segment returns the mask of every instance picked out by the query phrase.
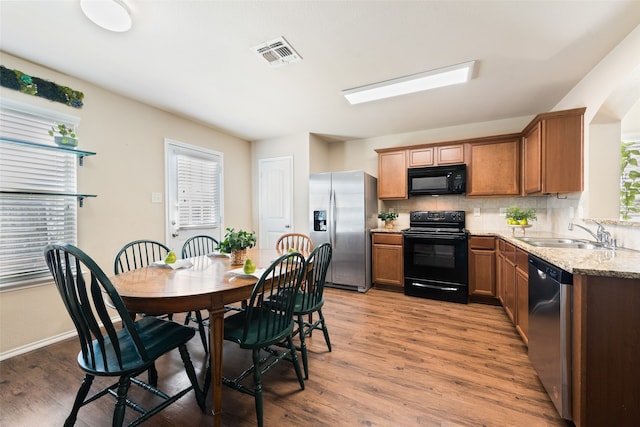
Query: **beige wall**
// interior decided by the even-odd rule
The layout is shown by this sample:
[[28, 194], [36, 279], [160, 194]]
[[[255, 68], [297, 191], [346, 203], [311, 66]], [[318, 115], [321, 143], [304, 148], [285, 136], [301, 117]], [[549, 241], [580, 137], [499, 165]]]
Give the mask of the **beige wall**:
[[[252, 228], [252, 208], [250, 192], [240, 192], [236, 188], [250, 188], [251, 181], [247, 166], [250, 162], [250, 143], [205, 126], [104, 90], [86, 82], [22, 60], [1, 52], [2, 65], [82, 91], [85, 95], [85, 104], [80, 110], [5, 88], [0, 88], [0, 99], [7, 98], [80, 117], [81, 121], [78, 131], [80, 148], [97, 152], [96, 156], [85, 158], [84, 165], [78, 169], [78, 191], [98, 195], [98, 197], [85, 200], [84, 207], [79, 209], [78, 246], [87, 253], [110, 275], [113, 268], [113, 259], [118, 249], [128, 241], [143, 238], [165, 241], [165, 204], [151, 204], [151, 192], [164, 192], [164, 137], [222, 152], [225, 163], [225, 189], [224, 216], [228, 225]], [[73, 329], [53, 284], [0, 293], [0, 358], [17, 353], [64, 335]]]
[[251, 167], [253, 175], [253, 186], [252, 197], [255, 208], [252, 213], [255, 231], [260, 235], [259, 228], [258, 160], [288, 156], [293, 156], [293, 183], [294, 199], [292, 232], [306, 233], [308, 228], [308, 188], [309, 164], [309, 134], [303, 133], [280, 138], [252, 142]]
[[[580, 204], [580, 209], [586, 217], [610, 218], [615, 219], [619, 218], [619, 199], [611, 194], [617, 195], [619, 190], [619, 175], [621, 130], [620, 123], [627, 113], [632, 111], [633, 103], [622, 105], [606, 105], [607, 101], [622, 85], [628, 84], [629, 77], [635, 73], [640, 63], [640, 26], [638, 26], [604, 58], [555, 106], [553, 110], [560, 110], [578, 107], [586, 107], [585, 118], [585, 189]], [[606, 123], [602, 123], [602, 116], [606, 116]], [[618, 117], [612, 116], [615, 111]]]

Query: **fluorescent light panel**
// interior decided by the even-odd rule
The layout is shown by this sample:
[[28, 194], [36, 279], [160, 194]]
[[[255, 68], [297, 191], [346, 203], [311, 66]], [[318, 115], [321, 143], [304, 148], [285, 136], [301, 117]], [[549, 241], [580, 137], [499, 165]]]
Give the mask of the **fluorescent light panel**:
[[83, 12], [89, 19], [97, 25], [105, 29], [115, 32], [126, 32], [132, 27], [132, 19], [130, 11], [127, 5], [121, 0], [81, 0], [80, 5]]
[[432, 89], [466, 82], [470, 80], [473, 73], [475, 61], [471, 61], [463, 63], [428, 71], [382, 82], [342, 91], [342, 93], [351, 104], [356, 104]]

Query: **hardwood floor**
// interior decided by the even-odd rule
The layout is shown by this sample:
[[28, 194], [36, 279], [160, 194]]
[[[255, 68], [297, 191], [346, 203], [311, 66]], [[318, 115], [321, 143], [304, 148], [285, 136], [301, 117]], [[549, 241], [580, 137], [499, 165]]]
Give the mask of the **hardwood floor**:
[[[401, 294], [373, 289], [366, 294], [334, 289], [326, 289], [324, 311], [334, 351], [328, 353], [322, 334], [317, 332], [308, 340], [310, 376], [301, 391], [290, 364], [281, 364], [264, 376], [265, 426], [567, 426], [557, 414], [528, 359], [526, 348], [501, 307], [477, 304], [461, 305], [405, 296]], [[0, 362], [0, 426], [63, 425], [83, 376], [76, 364], [78, 346], [74, 339]], [[212, 417], [199, 411], [192, 392], [145, 423], [150, 426], [212, 426]], [[253, 397], [224, 387], [222, 426], [244, 427], [256, 425]], [[105, 397], [80, 409], [77, 426], [110, 426], [114, 399]], [[169, 392], [187, 382], [179, 361], [179, 354], [163, 357], [158, 365], [161, 388]], [[224, 351], [225, 375], [230, 376], [249, 365], [250, 355], [233, 343], [226, 343]], [[202, 381], [205, 356], [197, 334], [188, 347]], [[106, 383], [98, 378], [94, 383]]]

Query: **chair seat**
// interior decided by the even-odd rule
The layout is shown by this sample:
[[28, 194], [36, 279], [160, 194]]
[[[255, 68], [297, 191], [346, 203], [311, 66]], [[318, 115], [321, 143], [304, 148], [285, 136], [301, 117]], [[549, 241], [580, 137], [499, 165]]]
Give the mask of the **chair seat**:
[[[275, 344], [284, 340], [292, 331], [295, 325], [295, 320], [291, 318], [290, 326], [285, 330], [277, 334], [271, 334], [264, 324], [273, 325], [273, 321], [267, 321], [282, 316], [267, 309], [254, 309], [251, 313], [251, 319], [247, 319], [248, 311], [242, 311], [225, 318], [224, 325], [224, 339], [238, 343], [241, 348], [259, 348]], [[247, 334], [244, 338], [244, 331], [248, 323]]]
[[308, 300], [310, 295], [306, 295], [302, 292], [297, 292], [293, 315], [301, 315], [313, 313], [317, 311], [322, 307], [324, 302], [322, 297], [316, 304], [310, 305]]
[[147, 316], [134, 323], [135, 328], [139, 336], [143, 346], [147, 351], [149, 361], [145, 363], [138, 352], [130, 334], [124, 329], [120, 329], [117, 333], [122, 361], [122, 369], [116, 357], [111, 340], [107, 336], [105, 339], [106, 367], [103, 358], [103, 352], [96, 339], [92, 343], [93, 350], [95, 357], [95, 366], [92, 366], [90, 359], [85, 361], [81, 351], [78, 355], [78, 363], [81, 368], [97, 376], [127, 375], [139, 371], [143, 371], [153, 364], [155, 359], [191, 339], [195, 334], [195, 330], [183, 326], [174, 322], [162, 320], [151, 316]]

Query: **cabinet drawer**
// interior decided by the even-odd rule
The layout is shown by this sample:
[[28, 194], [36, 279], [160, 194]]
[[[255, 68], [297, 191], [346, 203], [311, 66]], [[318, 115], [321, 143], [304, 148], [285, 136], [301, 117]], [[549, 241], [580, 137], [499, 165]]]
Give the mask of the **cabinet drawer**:
[[473, 249], [478, 249], [495, 250], [495, 239], [492, 237], [473, 237], [473, 236], [469, 238], [469, 247]]
[[373, 233], [372, 240], [372, 244], [381, 244], [402, 245], [403, 243], [403, 235], [398, 233]]

